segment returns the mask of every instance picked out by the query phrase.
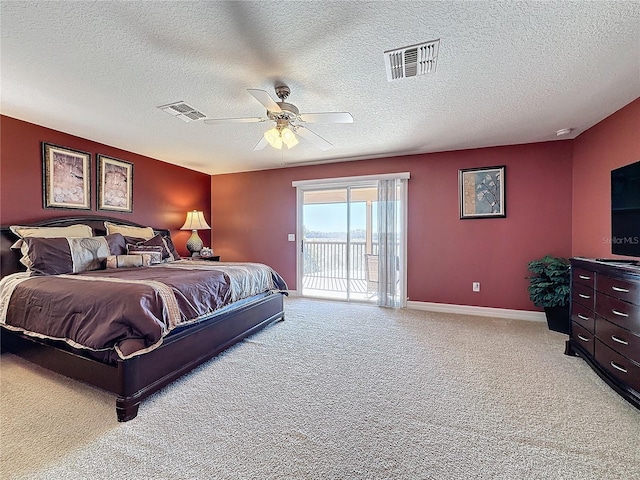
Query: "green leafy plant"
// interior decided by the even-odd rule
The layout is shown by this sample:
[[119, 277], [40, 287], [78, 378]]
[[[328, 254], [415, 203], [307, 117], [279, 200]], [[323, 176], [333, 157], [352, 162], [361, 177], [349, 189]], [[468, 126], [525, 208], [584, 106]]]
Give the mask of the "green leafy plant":
[[570, 264], [568, 259], [547, 255], [540, 259], [529, 262], [528, 269], [533, 275], [529, 277], [530, 283], [528, 288], [529, 296], [533, 303], [539, 307], [563, 307], [569, 305], [570, 285]]

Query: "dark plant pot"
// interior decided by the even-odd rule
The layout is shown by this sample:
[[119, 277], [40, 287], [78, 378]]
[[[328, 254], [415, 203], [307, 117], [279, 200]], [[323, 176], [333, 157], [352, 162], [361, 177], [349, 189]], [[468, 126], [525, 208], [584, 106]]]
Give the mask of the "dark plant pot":
[[545, 314], [547, 319], [548, 327], [550, 330], [566, 334], [570, 334], [570, 320], [569, 309], [568, 305], [563, 307], [544, 307]]

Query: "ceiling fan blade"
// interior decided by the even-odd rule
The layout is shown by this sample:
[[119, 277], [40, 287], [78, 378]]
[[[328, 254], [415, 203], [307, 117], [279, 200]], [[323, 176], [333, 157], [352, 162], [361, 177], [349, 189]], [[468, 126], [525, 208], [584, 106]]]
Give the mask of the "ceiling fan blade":
[[278, 105], [273, 99], [266, 91], [257, 89], [248, 89], [248, 92], [266, 108], [270, 112], [280, 113], [281, 109]]
[[239, 118], [227, 118], [209, 119], [205, 119], [204, 123], [211, 125], [227, 123], [254, 123], [263, 122], [269, 119], [265, 117], [241, 117]]
[[317, 134], [301, 126], [297, 126], [296, 133], [302, 137], [307, 140], [318, 148], [322, 150], [327, 150], [331, 148], [332, 144], [327, 141], [323, 138]]
[[268, 144], [268, 143], [265, 137], [263, 135], [260, 140], [255, 146], [253, 149], [254, 151], [257, 150], [261, 150], [265, 148]]
[[302, 121], [308, 123], [353, 123], [353, 118], [351, 114], [347, 112], [326, 112], [322, 113], [310, 113], [300, 114], [298, 118]]

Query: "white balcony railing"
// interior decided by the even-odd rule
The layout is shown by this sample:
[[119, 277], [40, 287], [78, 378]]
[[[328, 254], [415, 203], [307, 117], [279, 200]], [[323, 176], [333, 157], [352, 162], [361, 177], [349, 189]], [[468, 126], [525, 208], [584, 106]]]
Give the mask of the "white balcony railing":
[[[347, 262], [347, 242], [335, 241], [327, 241], [305, 240], [303, 249], [304, 255], [304, 277], [322, 277], [336, 279], [345, 279], [350, 278], [354, 280], [365, 280], [365, 253], [370, 253], [377, 254], [378, 248], [377, 243], [372, 243], [372, 252], [366, 252], [366, 243], [362, 241], [351, 241]], [[349, 276], [346, 275], [349, 270]]]

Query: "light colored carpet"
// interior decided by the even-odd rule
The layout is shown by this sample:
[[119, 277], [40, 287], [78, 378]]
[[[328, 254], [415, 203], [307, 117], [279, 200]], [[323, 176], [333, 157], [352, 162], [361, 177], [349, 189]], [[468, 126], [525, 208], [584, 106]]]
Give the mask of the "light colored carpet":
[[372, 306], [303, 299], [286, 299], [286, 319], [251, 337], [142, 403], [137, 419], [120, 425], [115, 419], [114, 397], [96, 389], [47, 372], [9, 354], [1, 357], [1, 466], [3, 479], [453, 479], [640, 479], [640, 412], [619, 397], [579, 358], [563, 356], [565, 335], [548, 331], [543, 323], [409, 311], [393, 311]]

